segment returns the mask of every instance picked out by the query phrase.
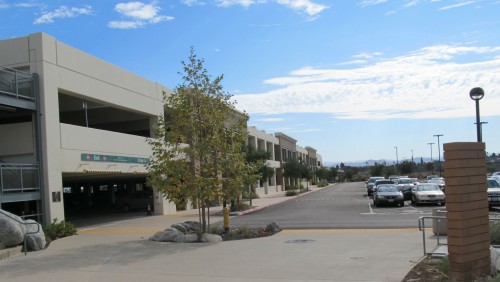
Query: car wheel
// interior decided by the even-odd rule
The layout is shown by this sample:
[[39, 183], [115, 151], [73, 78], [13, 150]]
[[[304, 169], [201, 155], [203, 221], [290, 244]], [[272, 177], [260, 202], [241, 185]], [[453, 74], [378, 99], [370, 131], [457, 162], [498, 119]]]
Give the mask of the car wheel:
[[404, 201], [403, 201], [399, 203], [400, 207], [404, 207], [404, 203], [405, 205]]
[[126, 204], [123, 204], [121, 208], [122, 212], [130, 212], [131, 210], [131, 209], [130, 205]]
[[411, 204], [415, 204], [415, 201], [413, 197], [411, 199]]
[[379, 206], [378, 202], [374, 200], [373, 202], [375, 207], [378, 207]]

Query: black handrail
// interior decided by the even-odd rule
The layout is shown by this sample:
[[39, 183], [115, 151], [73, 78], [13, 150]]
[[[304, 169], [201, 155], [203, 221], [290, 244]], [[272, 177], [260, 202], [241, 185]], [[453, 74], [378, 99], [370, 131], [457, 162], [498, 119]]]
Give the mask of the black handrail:
[[31, 225], [35, 224], [37, 226], [37, 230], [35, 232], [31, 232], [25, 231], [25, 233], [23, 237], [23, 244], [24, 248], [25, 256], [27, 255], [26, 237], [27, 235], [31, 235], [39, 233], [40, 229], [40, 224], [36, 222], [28, 222], [30, 223], [20, 221], [1, 210], [0, 209], [0, 213], [17, 222], [26, 226], [31, 224]]

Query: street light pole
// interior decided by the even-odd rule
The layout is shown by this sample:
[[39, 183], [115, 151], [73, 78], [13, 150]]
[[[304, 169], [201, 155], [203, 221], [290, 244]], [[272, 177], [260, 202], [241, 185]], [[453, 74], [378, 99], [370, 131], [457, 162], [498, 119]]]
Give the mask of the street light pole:
[[440, 156], [441, 158], [440, 147], [440, 137], [444, 135], [442, 134], [436, 134], [438, 135], [433, 135], [433, 136], [438, 138], [438, 155], [439, 159], [438, 164], [439, 170], [439, 174], [440, 178], [442, 176], [441, 173], [441, 160]]
[[472, 89], [471, 89], [469, 94], [471, 99], [475, 101], [476, 113], [476, 124], [477, 138], [477, 142], [482, 142], [481, 125], [480, 119], [479, 100], [481, 100], [484, 96], [484, 91], [481, 87], [477, 87]]
[[433, 158], [432, 149], [432, 145], [436, 143], [428, 143], [426, 144], [430, 145], [431, 157], [432, 170], [432, 174], [434, 173], [433, 164]]
[[396, 165], [396, 174], [399, 175], [398, 169], [399, 165], [398, 158], [398, 148], [397, 146], [393, 147], [396, 149], [396, 162], [397, 160]]

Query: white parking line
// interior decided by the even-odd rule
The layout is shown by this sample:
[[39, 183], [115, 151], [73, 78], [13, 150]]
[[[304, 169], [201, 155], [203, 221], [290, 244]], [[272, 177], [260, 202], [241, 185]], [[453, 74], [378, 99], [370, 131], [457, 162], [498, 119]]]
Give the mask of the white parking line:
[[370, 212], [369, 214], [374, 214], [373, 211], [373, 210], [370, 203], [368, 203], [368, 205]]

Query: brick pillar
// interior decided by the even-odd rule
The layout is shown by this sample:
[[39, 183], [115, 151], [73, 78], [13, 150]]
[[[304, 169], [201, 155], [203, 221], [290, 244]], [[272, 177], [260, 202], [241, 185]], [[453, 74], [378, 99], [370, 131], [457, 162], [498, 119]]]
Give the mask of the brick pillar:
[[444, 173], [446, 181], [446, 199], [449, 264], [449, 276], [456, 281], [472, 281], [473, 278], [490, 274], [490, 250], [488, 210], [485, 144], [474, 142], [444, 143]]

